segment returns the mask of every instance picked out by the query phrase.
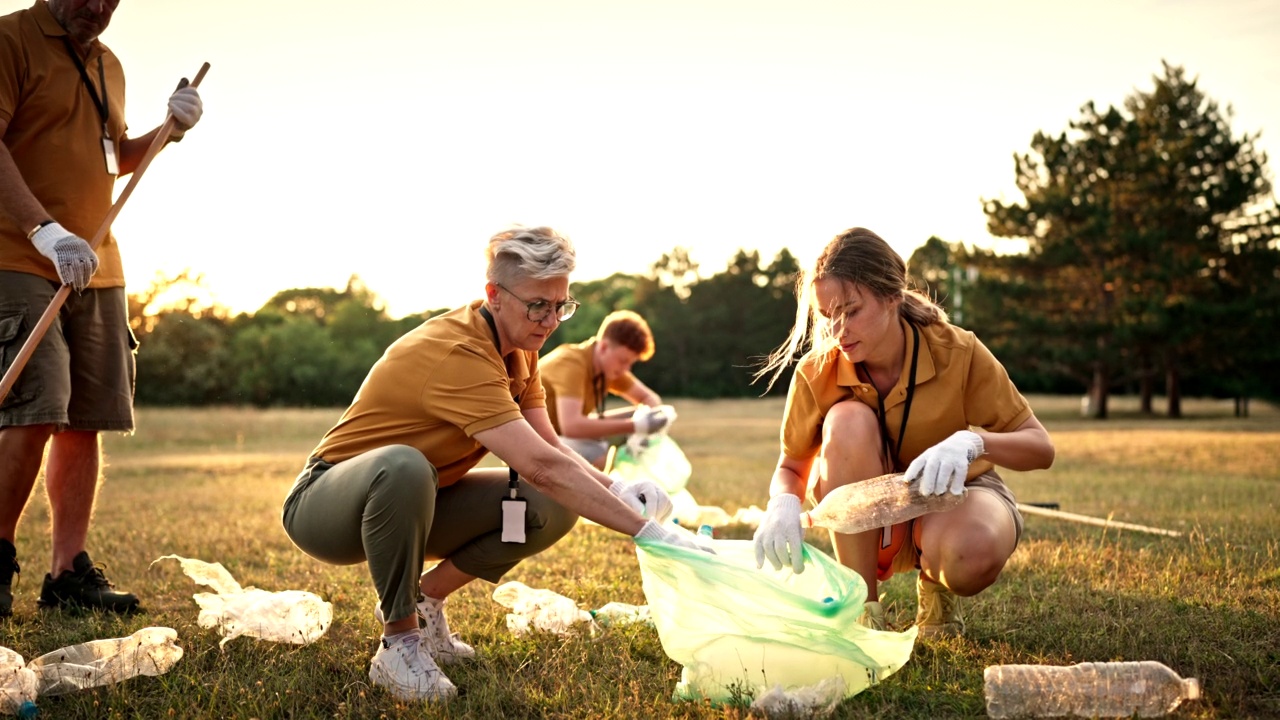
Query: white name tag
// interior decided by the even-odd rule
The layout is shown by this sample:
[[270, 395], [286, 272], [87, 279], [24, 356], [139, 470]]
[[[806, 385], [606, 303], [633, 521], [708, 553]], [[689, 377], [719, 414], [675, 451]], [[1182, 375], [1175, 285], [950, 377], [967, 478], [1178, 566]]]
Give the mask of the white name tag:
[[526, 542], [525, 523], [527, 504], [525, 498], [503, 498], [502, 503], [502, 527], [501, 542], [518, 543], [522, 544]]
[[110, 138], [104, 137], [102, 141], [106, 165], [106, 169], [109, 175], [119, 176], [119, 170], [118, 161], [114, 144]]

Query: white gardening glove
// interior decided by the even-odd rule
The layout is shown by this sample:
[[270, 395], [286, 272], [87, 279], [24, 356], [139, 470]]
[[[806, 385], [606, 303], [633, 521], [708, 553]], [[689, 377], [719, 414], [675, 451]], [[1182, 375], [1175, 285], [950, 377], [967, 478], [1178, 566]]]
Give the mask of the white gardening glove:
[[626, 482], [615, 480], [608, 490], [643, 517], [660, 522], [665, 522], [673, 511], [673, 504], [667, 492], [655, 483], [647, 480], [640, 480], [632, 482]]
[[757, 567], [762, 568], [766, 556], [775, 570], [780, 570], [785, 564], [790, 564], [794, 573], [802, 573], [804, 568], [803, 547], [803, 533], [800, 516], [800, 497], [785, 493], [770, 499], [764, 516], [754, 536], [754, 542]]
[[952, 494], [962, 495], [970, 463], [984, 453], [984, 442], [979, 434], [964, 429], [954, 433], [946, 439], [923, 452], [908, 467], [902, 479], [908, 483], [919, 477], [919, 492], [923, 495], [941, 495], [949, 489]]
[[168, 101], [168, 113], [173, 117], [175, 122], [174, 129], [170, 136], [171, 140], [176, 141], [182, 138], [185, 132], [190, 129], [198, 122], [202, 115], [202, 102], [196, 88], [185, 84], [186, 80], [184, 79], [177, 90], [171, 95]]
[[692, 534], [665, 528], [652, 520], [648, 520], [634, 538], [652, 540], [685, 548], [698, 550], [715, 555], [715, 550], [708, 546], [701, 545], [695, 541]]
[[43, 226], [32, 235], [32, 243], [41, 254], [53, 262], [59, 277], [63, 284], [70, 284], [77, 292], [84, 289], [97, 269], [99, 262], [97, 256], [85, 240], [71, 233], [55, 221]]
[[636, 433], [642, 435], [649, 435], [659, 431], [668, 425], [674, 412], [669, 415], [662, 407], [652, 407], [641, 405], [636, 408], [632, 416]]

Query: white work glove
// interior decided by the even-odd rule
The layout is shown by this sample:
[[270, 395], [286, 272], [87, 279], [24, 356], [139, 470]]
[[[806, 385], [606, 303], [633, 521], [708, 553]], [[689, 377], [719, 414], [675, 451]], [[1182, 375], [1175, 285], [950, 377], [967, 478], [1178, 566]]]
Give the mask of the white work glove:
[[642, 480], [631, 482], [616, 480], [607, 489], [643, 517], [660, 522], [665, 522], [673, 511], [673, 504], [668, 494], [662, 488], [652, 481]]
[[908, 483], [920, 477], [919, 492], [923, 495], [941, 495], [949, 489], [952, 494], [962, 495], [970, 463], [984, 453], [984, 443], [980, 435], [968, 430], [961, 430], [954, 433], [946, 439], [923, 452], [908, 467], [902, 479]]
[[754, 536], [754, 542], [757, 567], [762, 568], [766, 556], [775, 570], [780, 570], [785, 564], [790, 564], [794, 573], [800, 574], [804, 569], [803, 546], [803, 533], [800, 516], [800, 497], [785, 493], [770, 499], [764, 516]]
[[176, 141], [182, 138], [185, 132], [190, 129], [198, 122], [202, 115], [202, 102], [196, 88], [185, 84], [185, 78], [177, 91], [171, 95], [168, 101], [168, 113], [175, 119], [174, 129], [170, 136], [171, 140]]
[[632, 416], [636, 433], [642, 435], [649, 435], [659, 431], [668, 425], [673, 418], [674, 411], [667, 412], [670, 406], [651, 407], [643, 405], [636, 408]]
[[698, 550], [715, 555], [715, 550], [710, 547], [698, 544], [690, 533], [668, 529], [650, 519], [633, 538], [652, 540], [685, 548]]
[[55, 221], [38, 229], [32, 237], [32, 243], [41, 254], [53, 262], [59, 277], [63, 284], [69, 284], [78, 292], [84, 289], [97, 269], [99, 264], [97, 256], [85, 240], [71, 233]]

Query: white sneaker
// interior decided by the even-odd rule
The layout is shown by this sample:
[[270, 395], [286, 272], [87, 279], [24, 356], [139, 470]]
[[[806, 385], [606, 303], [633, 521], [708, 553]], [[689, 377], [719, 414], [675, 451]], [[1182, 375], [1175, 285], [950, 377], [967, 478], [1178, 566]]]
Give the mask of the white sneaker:
[[403, 640], [395, 641], [389, 646], [385, 638], [381, 639], [379, 650], [372, 659], [369, 674], [372, 683], [384, 687], [398, 699], [409, 701], [422, 700], [446, 700], [457, 695], [457, 688], [443, 673], [423, 646], [420, 636], [409, 635]]
[[[463, 660], [474, 658], [476, 654], [474, 648], [458, 639], [458, 634], [450, 632], [443, 610], [444, 599], [438, 600], [420, 595], [416, 608], [420, 633], [429, 652], [440, 664], [450, 664]], [[381, 625], [386, 623], [379, 603], [375, 602], [375, 618]]]

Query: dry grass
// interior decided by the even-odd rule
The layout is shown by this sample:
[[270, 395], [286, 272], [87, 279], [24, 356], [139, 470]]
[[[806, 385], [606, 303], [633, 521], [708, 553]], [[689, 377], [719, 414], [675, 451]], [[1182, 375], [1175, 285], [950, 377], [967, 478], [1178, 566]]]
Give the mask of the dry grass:
[[[0, 624], [0, 644], [30, 657], [74, 642], [125, 635], [151, 624], [176, 628], [188, 655], [167, 675], [40, 701], [44, 717], [689, 717], [740, 717], [742, 711], [675, 703], [669, 698], [681, 668], [666, 658], [653, 631], [642, 628], [612, 630], [599, 638], [511, 637], [485, 583], [465, 588], [450, 605], [454, 625], [480, 649], [480, 660], [449, 672], [466, 694], [442, 709], [398, 703], [367, 684], [367, 665], [378, 631], [369, 610], [374, 599], [363, 566], [331, 567], [296, 551], [279, 526], [280, 503], [307, 452], [338, 415], [336, 410], [140, 410], [137, 436], [107, 438], [108, 467], [89, 546], [119, 584], [142, 595], [148, 614], [127, 618], [37, 613], [34, 605], [48, 553], [47, 508], [39, 490], [20, 526], [19, 551], [24, 567], [13, 619]], [[1256, 402], [1250, 420], [1233, 419], [1229, 402], [1187, 401], [1185, 421], [1141, 417], [1123, 397], [1114, 401], [1111, 421], [1080, 421], [1076, 398], [1033, 398], [1059, 449], [1053, 471], [1007, 476], [1020, 499], [1059, 502], [1063, 510], [1185, 531], [1187, 538], [1169, 539], [1031, 517], [1023, 541], [998, 584], [967, 604], [971, 631], [965, 639], [918, 644], [912, 662], [891, 679], [841, 704], [835, 716], [923, 718], [982, 715], [981, 673], [986, 664], [1154, 658], [1203, 681], [1207, 697], [1179, 714], [1198, 718], [1278, 716], [1280, 708], [1280, 545], [1274, 525], [1280, 498], [1280, 411]], [[672, 430], [695, 468], [688, 487], [701, 503], [735, 508], [764, 502], [775, 457], [781, 400], [679, 401], [680, 420]], [[196, 627], [195, 586], [171, 562], [150, 567], [151, 560], [169, 553], [221, 562], [246, 586], [313, 590], [335, 604], [335, 623], [323, 640], [303, 648], [238, 639], [220, 651], [216, 634]], [[512, 572], [508, 579], [561, 592], [593, 608], [611, 600], [644, 603], [631, 542], [597, 527], [580, 526], [567, 540]], [[897, 577], [883, 588], [894, 620], [905, 627], [915, 612], [911, 577]], [[750, 537], [741, 527], [724, 536]]]

